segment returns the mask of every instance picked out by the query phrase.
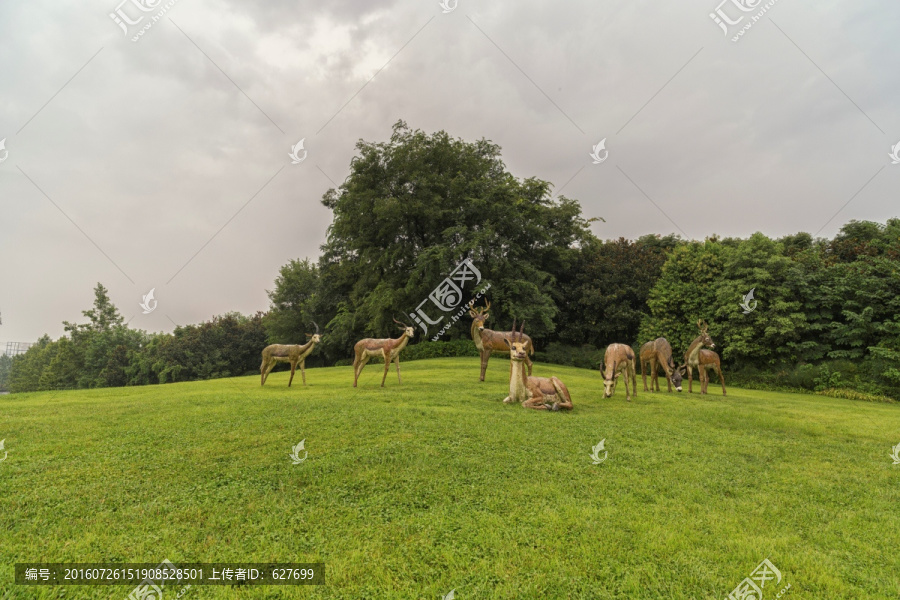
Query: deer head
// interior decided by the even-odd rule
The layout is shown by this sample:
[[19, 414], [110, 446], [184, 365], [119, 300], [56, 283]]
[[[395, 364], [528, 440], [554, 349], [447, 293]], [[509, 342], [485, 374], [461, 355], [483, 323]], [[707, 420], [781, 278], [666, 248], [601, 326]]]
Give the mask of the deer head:
[[686, 371], [686, 367], [682, 366], [673, 369], [669, 378], [670, 381], [677, 391], [680, 392], [682, 391], [682, 385], [683, 375]]
[[604, 398], [611, 398], [614, 393], [617, 381], [616, 372], [617, 362], [615, 359], [612, 364], [612, 370], [607, 363], [604, 375]]
[[485, 322], [489, 317], [490, 302], [486, 300], [486, 305], [483, 307], [476, 307], [469, 310], [469, 314], [473, 319], [473, 323], [479, 331], [483, 330], [485, 327]]
[[526, 344], [523, 338], [524, 324], [524, 319], [517, 333], [514, 319], [512, 330], [511, 339], [504, 338], [504, 342], [510, 347], [510, 356], [512, 361], [521, 362], [525, 360], [527, 356], [527, 349]]
[[715, 345], [708, 333], [708, 324], [702, 319], [698, 319], [697, 325], [700, 332], [701, 343], [711, 348], [715, 348]]
[[404, 331], [405, 336], [411, 339], [414, 335], [414, 329], [408, 325], [404, 323], [399, 321], [395, 318], [393, 318], [393, 321], [398, 324], [399, 328]]
[[306, 333], [307, 338], [311, 338], [307, 341], [311, 341], [316, 344], [321, 343], [321, 338], [318, 325], [314, 322], [311, 323], [315, 326], [315, 334]]

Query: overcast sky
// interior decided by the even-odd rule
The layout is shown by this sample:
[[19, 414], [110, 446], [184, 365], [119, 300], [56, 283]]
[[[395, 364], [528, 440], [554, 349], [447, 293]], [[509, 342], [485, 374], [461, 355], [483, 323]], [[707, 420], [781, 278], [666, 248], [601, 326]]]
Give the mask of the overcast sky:
[[[135, 0], [1, 0], [0, 16], [0, 178], [0, 344], [62, 334], [62, 320], [79, 321], [100, 281], [133, 327], [164, 332], [229, 311], [263, 311], [278, 268], [292, 258], [317, 257], [332, 215], [320, 202], [323, 192], [346, 179], [356, 140], [385, 141], [398, 118], [429, 133], [441, 129], [470, 141], [484, 137], [500, 145], [511, 173], [550, 180], [556, 192], [580, 200], [586, 217], [603, 216], [592, 228], [602, 238], [672, 232], [698, 240], [712, 234], [746, 236], [758, 230], [774, 237], [803, 230], [829, 237], [848, 219], [884, 220], [899, 215], [900, 168], [888, 155], [900, 139], [900, 3], [893, 1], [778, 0], [734, 43], [731, 38], [766, 6], [758, 0], [728, 0], [718, 8], [731, 25], [728, 34], [711, 18], [719, 0], [642, 1], [592, 0], [566, 2], [445, 0], [339, 1]], [[152, 287], [159, 307], [145, 316], [138, 303]], [[288, 153], [303, 138], [305, 160], [294, 165]], [[603, 162], [595, 164], [589, 153], [604, 138]]]

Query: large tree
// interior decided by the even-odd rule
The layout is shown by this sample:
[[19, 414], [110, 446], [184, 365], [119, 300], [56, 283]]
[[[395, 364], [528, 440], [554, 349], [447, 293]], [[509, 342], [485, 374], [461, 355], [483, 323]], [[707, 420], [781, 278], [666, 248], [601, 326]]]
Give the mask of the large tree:
[[[409, 314], [462, 258], [470, 257], [487, 282], [491, 282], [492, 324], [498, 328], [508, 327], [512, 318], [527, 319], [529, 332], [539, 337], [553, 330], [559, 302], [565, 295], [557, 287], [556, 274], [566, 271], [576, 256], [577, 247], [591, 237], [577, 202], [563, 197], [552, 199], [548, 182], [532, 178], [520, 180], [506, 170], [498, 146], [484, 139], [472, 142], [452, 138], [442, 131], [430, 135], [398, 122], [388, 143], [359, 141], [348, 179], [337, 189], [328, 190], [322, 202], [335, 213], [319, 264], [321, 283], [320, 306], [329, 320], [329, 334], [322, 344], [344, 357], [348, 341], [363, 335], [382, 336], [395, 330], [390, 317]], [[456, 325], [447, 338], [467, 335], [467, 327]]]

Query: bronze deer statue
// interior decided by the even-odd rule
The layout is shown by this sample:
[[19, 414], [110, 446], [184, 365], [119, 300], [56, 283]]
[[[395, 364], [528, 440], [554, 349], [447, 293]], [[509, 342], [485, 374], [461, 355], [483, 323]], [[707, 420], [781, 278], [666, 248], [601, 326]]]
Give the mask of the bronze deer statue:
[[291, 372], [288, 386], [290, 388], [298, 363], [300, 367], [303, 385], [306, 386], [305, 373], [305, 358], [311, 354], [316, 344], [320, 343], [321, 339], [318, 325], [314, 322], [316, 330], [315, 334], [305, 333], [309, 339], [305, 345], [287, 345], [275, 344], [267, 346], [262, 352], [261, 377], [261, 386], [264, 385], [270, 372], [278, 362], [290, 362]]
[[[626, 344], [613, 343], [608, 346], [604, 354], [604, 397], [609, 398], [613, 396], [617, 383], [619, 374], [624, 372], [624, 377], [626, 396], [626, 401], [631, 401], [631, 395], [637, 396], [636, 382], [635, 355], [632, 348]], [[631, 393], [629, 393], [629, 380], [631, 384]]]
[[[480, 381], [484, 381], [489, 359], [492, 353], [505, 354], [511, 352], [505, 340], [512, 337], [515, 332], [499, 332], [485, 328], [485, 322], [489, 317], [490, 302], [486, 301], [485, 307], [470, 308], [469, 313], [473, 320], [470, 330], [471, 337], [480, 353], [481, 361]], [[522, 340], [525, 345], [526, 351], [525, 363], [530, 377], [532, 371], [533, 363], [529, 356], [535, 354], [532, 340], [529, 336], [522, 334]]]
[[403, 332], [398, 339], [376, 339], [368, 338], [358, 341], [354, 347], [354, 382], [353, 387], [357, 387], [358, 378], [364, 367], [370, 359], [376, 356], [381, 356], [384, 360], [384, 372], [381, 387], [384, 387], [386, 377], [391, 362], [395, 362], [398, 378], [398, 382], [402, 385], [400, 370], [399, 354], [406, 346], [409, 340], [414, 334], [414, 329], [394, 318], [393, 321], [399, 325]]
[[723, 396], [727, 395], [724, 379], [721, 368], [721, 363], [719, 355], [715, 352], [710, 350], [701, 349], [699, 355], [699, 372], [701, 383], [701, 393], [706, 394], [709, 381], [709, 371], [714, 370], [717, 374], [720, 380], [722, 386]]
[[715, 345], [708, 333], [708, 326], [703, 319], [698, 319], [697, 326], [700, 331], [700, 335], [693, 340], [684, 356], [684, 365], [681, 366], [687, 370], [689, 385], [689, 393], [692, 393], [693, 368], [698, 368], [698, 373], [701, 378], [701, 393], [706, 393], [702, 383], [702, 379], [704, 375], [704, 371], [699, 369], [700, 365], [700, 361], [699, 357], [701, 348], [707, 346], [714, 349]]
[[[658, 369], [661, 365], [666, 375], [667, 391], [671, 393], [673, 385], [678, 392], [682, 392], [683, 369], [676, 366], [672, 357], [672, 347], [665, 338], [661, 337], [643, 345], [639, 352], [644, 391], [660, 391], [658, 373]], [[647, 387], [647, 367], [651, 376], [650, 388]]]
[[509, 395], [504, 399], [504, 403], [519, 402], [525, 408], [540, 410], [571, 410], [573, 405], [569, 392], [563, 382], [555, 376], [550, 378], [526, 376], [523, 365], [528, 359], [528, 337], [523, 333], [524, 327], [524, 320], [518, 332], [516, 332], [514, 320], [511, 334], [505, 338], [510, 354], [510, 380]]

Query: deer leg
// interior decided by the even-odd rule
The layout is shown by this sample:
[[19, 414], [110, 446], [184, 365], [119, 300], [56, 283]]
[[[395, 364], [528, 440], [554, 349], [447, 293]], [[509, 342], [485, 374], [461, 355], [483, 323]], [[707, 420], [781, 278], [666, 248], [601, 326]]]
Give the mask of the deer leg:
[[290, 362], [291, 368], [291, 373], [288, 387], [291, 387], [291, 385], [295, 372], [296, 367], [297, 365], [296, 361], [292, 361]]
[[631, 392], [629, 388], [630, 380], [631, 378], [629, 373], [629, 369], [626, 367], [625, 371], [623, 374], [624, 384], [625, 386], [626, 400], [630, 402], [631, 400]]
[[552, 410], [556, 411], [561, 409], [570, 410], [573, 408], [573, 404], [566, 386], [557, 377], [552, 377], [551, 380], [557, 393], [557, 401], [552, 405]]
[[[642, 359], [641, 360], [641, 370], [643, 382], [644, 390], [646, 392], [648, 391], [647, 382], [646, 370], [647, 368], [648, 362]], [[651, 374], [651, 387], [652, 385], [652, 372]]]
[[394, 358], [394, 362], [395, 364], [398, 377], [398, 383], [402, 384], [402, 382], [400, 374], [400, 369], [399, 352], [398, 355]]
[[383, 352], [384, 360], [384, 370], [382, 382], [380, 387], [384, 387], [386, 376], [388, 372], [391, 360], [390, 358], [390, 354], [386, 352]]
[[485, 349], [481, 351], [481, 364], [480, 381], [484, 381], [489, 358], [491, 352]]
[[724, 396], [726, 395], [726, 391], [724, 379], [722, 372], [720, 367], [717, 366], [716, 368], [718, 376], [720, 379], [722, 387], [723, 395]]
[[651, 359], [650, 363], [652, 368], [651, 371], [651, 391], [660, 391], [658, 380], [658, 374], [659, 364], [656, 359]]
[[693, 371], [693, 367], [689, 365], [686, 366], [687, 370], [689, 385], [689, 393], [692, 393], [692, 387]]
[[527, 352], [526, 353], [525, 361], [527, 366], [528, 372], [528, 376], [532, 376], [532, 370], [533, 362], [530, 358]]
[[[634, 360], [632, 360], [629, 368], [632, 381], [633, 396], [637, 399], [636, 371], [636, 368]], [[659, 391], [658, 384], [657, 380], [657, 391]]]
[[265, 361], [261, 367], [261, 385], [264, 385], [270, 372], [274, 368], [276, 361], [272, 360], [267, 363]]
[[707, 394], [707, 388], [709, 377], [708, 371], [705, 367], [701, 366], [699, 369], [699, 373], [701, 385], [701, 394]]
[[305, 360], [302, 360], [299, 365], [300, 367], [303, 384], [305, 387], [306, 385], [305, 372]]
[[354, 386], [352, 387], [357, 387], [358, 377], [360, 376], [361, 372], [368, 361], [368, 356], [361, 357], [360, 355], [357, 355], [354, 364], [354, 373], [355, 371]]
[[523, 402], [522, 405], [525, 408], [529, 408], [539, 410], [547, 410], [548, 408], [544, 402], [544, 398], [543, 395], [532, 395], [532, 397]]

